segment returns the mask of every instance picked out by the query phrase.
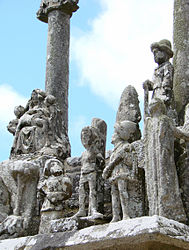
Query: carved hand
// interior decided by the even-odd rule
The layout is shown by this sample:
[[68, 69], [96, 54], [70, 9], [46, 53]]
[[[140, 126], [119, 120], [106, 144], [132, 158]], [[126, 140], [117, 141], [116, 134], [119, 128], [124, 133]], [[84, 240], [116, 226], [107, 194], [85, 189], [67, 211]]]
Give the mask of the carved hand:
[[152, 90], [152, 86], [153, 84], [150, 80], [146, 80], [143, 84], [143, 89], [147, 90], [149, 90], [147, 89]]
[[109, 164], [104, 170], [102, 174], [103, 179], [105, 179], [105, 180], [109, 178], [111, 174], [110, 168]]

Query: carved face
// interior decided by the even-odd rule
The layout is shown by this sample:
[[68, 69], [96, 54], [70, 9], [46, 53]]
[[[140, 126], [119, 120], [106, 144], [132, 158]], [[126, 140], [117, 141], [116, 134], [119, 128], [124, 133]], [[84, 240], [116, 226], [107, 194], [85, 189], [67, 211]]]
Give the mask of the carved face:
[[16, 106], [14, 110], [14, 114], [15, 114], [17, 118], [19, 118], [23, 115], [25, 110], [23, 106], [19, 105], [20, 106]]
[[82, 129], [81, 134], [81, 140], [84, 147], [86, 148], [91, 144], [92, 132], [90, 128], [88, 127], [86, 127]]
[[51, 175], [58, 176], [62, 175], [63, 173], [63, 171], [61, 167], [57, 161], [55, 161], [51, 163], [50, 171]]
[[168, 59], [167, 53], [165, 51], [161, 50], [158, 48], [154, 48], [153, 51], [154, 57], [154, 61], [158, 64], [160, 65], [161, 64], [167, 61]]
[[114, 145], [119, 139], [120, 141], [120, 138], [117, 132], [114, 130], [114, 135], [113, 133], [111, 143]]
[[32, 92], [31, 96], [32, 102], [33, 104], [37, 104], [38, 102], [38, 94], [35, 90], [33, 91]]
[[130, 142], [134, 141], [135, 137], [136, 129], [136, 123], [135, 123], [131, 121], [124, 121], [120, 122], [117, 122], [114, 127], [114, 133], [112, 137], [112, 144], [114, 144], [119, 141], [122, 140]]
[[60, 176], [60, 175], [64, 174], [63, 167], [62, 161], [61, 163], [59, 160], [55, 159], [49, 159], [45, 164], [44, 172], [44, 176], [47, 176], [45, 177], [52, 175], [56, 176]]

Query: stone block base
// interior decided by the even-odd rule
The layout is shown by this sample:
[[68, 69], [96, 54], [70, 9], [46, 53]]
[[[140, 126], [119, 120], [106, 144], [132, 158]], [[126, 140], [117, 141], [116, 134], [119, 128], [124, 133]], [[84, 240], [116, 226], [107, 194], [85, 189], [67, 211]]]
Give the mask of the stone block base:
[[75, 231], [62, 233], [44, 234], [39, 235], [0, 241], [0, 249], [7, 250], [11, 250], [15, 249], [20, 250], [29, 249], [33, 250], [52, 249], [60, 249], [73, 250], [77, 249], [88, 250], [98, 249], [103, 250], [105, 249], [116, 250], [174, 250], [189, 249], [189, 227], [185, 225], [172, 220], [157, 216], [150, 217], [144, 217], [121, 221], [119, 222], [108, 224], [93, 226], [83, 229]]

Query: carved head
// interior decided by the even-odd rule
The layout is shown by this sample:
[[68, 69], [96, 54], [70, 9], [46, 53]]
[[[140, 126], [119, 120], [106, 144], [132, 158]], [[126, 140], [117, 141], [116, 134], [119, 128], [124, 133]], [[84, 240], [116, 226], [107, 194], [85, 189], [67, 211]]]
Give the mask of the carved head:
[[15, 116], [19, 119], [24, 113], [25, 112], [25, 108], [23, 106], [19, 105], [20, 106], [16, 106], [14, 109], [14, 112]]
[[137, 124], [131, 121], [125, 120], [127, 121], [118, 122], [115, 124], [114, 129], [114, 133], [112, 137], [112, 144], [114, 144], [119, 141], [121, 140], [128, 141], [130, 143], [136, 140], [135, 137], [136, 137], [135, 135], [137, 131]]
[[171, 58], [173, 57], [173, 53], [171, 43], [169, 40], [165, 39], [162, 40], [151, 44], [151, 51], [153, 52], [154, 56], [154, 58], [155, 62], [159, 64], [159, 65], [167, 61]]
[[50, 159], [46, 161], [44, 169], [44, 176], [48, 177], [49, 176], [53, 175], [54, 176], [59, 176], [63, 174], [64, 173], [63, 169], [63, 165], [62, 162], [56, 159]]
[[96, 130], [97, 129], [91, 126], [87, 126], [83, 128], [81, 132], [81, 141], [83, 145], [86, 149], [93, 148], [90, 146], [93, 146], [94, 151], [95, 149], [98, 150], [101, 146], [101, 139], [100, 141], [99, 136]]
[[44, 101], [47, 106], [53, 105], [56, 101], [56, 98], [52, 95], [47, 95], [45, 99], [45, 101]]
[[46, 96], [46, 93], [42, 90], [38, 89], [34, 89], [32, 92], [30, 102], [31, 100], [31, 106], [34, 106], [42, 102]]
[[90, 126], [87, 126], [83, 128], [81, 132], [81, 141], [84, 147], [87, 148], [92, 144], [93, 136], [93, 132]]

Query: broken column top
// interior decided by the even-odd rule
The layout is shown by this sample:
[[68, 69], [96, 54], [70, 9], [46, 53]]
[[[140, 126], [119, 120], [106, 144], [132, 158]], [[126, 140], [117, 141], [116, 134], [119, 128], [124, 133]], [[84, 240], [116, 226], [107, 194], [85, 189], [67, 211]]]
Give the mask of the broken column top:
[[37, 13], [37, 18], [42, 21], [48, 23], [48, 16], [49, 12], [53, 11], [54, 10], [60, 10], [67, 14], [71, 16], [73, 12], [78, 11], [76, 10], [80, 7], [76, 4], [78, 4], [79, 0], [41, 0], [40, 8]]

